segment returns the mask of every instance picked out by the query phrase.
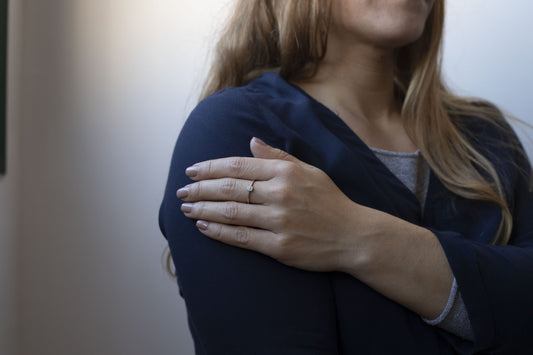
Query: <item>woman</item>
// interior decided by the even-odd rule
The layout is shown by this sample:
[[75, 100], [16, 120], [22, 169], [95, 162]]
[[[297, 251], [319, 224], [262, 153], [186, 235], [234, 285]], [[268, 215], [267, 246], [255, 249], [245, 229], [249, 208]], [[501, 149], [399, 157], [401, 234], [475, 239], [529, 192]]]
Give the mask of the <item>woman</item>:
[[533, 305], [533, 224], [529, 215], [533, 205], [529, 164], [518, 140], [498, 110], [489, 104], [458, 98], [446, 90], [440, 78], [439, 54], [444, 12], [443, 0], [311, 0], [307, 1], [241, 0], [220, 42], [203, 100], [188, 118], [176, 145], [160, 217], [161, 228], [169, 242], [181, 292], [186, 302], [197, 354], [444, 354], [481, 352], [505, 354], [524, 354], [531, 345]]

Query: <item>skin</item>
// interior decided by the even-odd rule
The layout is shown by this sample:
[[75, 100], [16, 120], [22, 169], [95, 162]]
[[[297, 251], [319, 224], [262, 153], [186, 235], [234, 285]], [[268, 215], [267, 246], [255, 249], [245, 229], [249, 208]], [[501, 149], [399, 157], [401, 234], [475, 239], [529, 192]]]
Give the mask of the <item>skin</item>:
[[[357, 204], [346, 197], [324, 172], [254, 138], [250, 145], [254, 158], [234, 157], [201, 162], [187, 169], [186, 173], [194, 182], [178, 190], [177, 194], [184, 202], [181, 208], [185, 216], [197, 220], [197, 228], [206, 236], [228, 244], [257, 251], [293, 267], [314, 271], [343, 271], [360, 280], [384, 295], [426, 318], [433, 319], [441, 313], [447, 301], [453, 279], [452, 272], [437, 238], [428, 230], [377, 210]], [[394, 50], [419, 38], [433, 2], [421, 0], [334, 0], [333, 4], [332, 23], [328, 39], [328, 49], [315, 77], [305, 82], [294, 83], [337, 113], [366, 144], [383, 149], [410, 152], [417, 150], [405, 132], [393, 93], [394, 68]], [[247, 205], [248, 190], [251, 180], [256, 180]]]

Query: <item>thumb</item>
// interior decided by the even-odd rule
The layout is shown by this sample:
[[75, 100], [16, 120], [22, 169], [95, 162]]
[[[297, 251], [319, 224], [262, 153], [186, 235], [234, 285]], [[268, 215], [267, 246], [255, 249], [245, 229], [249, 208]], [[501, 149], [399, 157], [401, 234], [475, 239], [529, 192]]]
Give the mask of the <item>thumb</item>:
[[301, 161], [296, 158], [288, 153], [284, 151], [270, 146], [258, 138], [253, 137], [250, 143], [250, 148], [252, 153], [254, 157], [258, 158], [269, 159], [276, 159], [294, 162], [297, 163], [301, 163]]

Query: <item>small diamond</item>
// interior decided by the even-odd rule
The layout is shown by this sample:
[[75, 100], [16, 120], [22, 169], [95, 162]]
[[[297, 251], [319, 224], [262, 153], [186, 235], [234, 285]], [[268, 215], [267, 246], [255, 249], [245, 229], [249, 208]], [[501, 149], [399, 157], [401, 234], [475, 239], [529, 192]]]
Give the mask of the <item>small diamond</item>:
[[250, 184], [247, 188], [247, 191], [252, 192], [254, 189], [255, 188], [251, 185]]

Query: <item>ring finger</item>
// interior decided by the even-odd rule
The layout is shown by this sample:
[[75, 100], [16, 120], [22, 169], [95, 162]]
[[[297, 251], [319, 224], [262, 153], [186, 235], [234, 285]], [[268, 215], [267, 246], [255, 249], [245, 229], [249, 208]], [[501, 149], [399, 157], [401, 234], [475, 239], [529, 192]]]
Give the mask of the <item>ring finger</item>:
[[268, 194], [265, 193], [265, 189], [260, 186], [266, 182], [229, 178], [224, 178], [220, 179], [204, 180], [190, 184], [182, 188], [177, 191], [177, 197], [186, 202], [205, 201], [233, 201], [245, 203], [262, 204], [268, 202]]
[[233, 202], [210, 202], [202, 201], [194, 203], [185, 203], [181, 205], [181, 209], [186, 217], [193, 219], [232, 225], [255, 227], [263, 229], [268, 229], [272, 227], [267, 223], [273, 218], [268, 218], [272, 211], [271, 207], [260, 205], [248, 205], [243, 203]]

